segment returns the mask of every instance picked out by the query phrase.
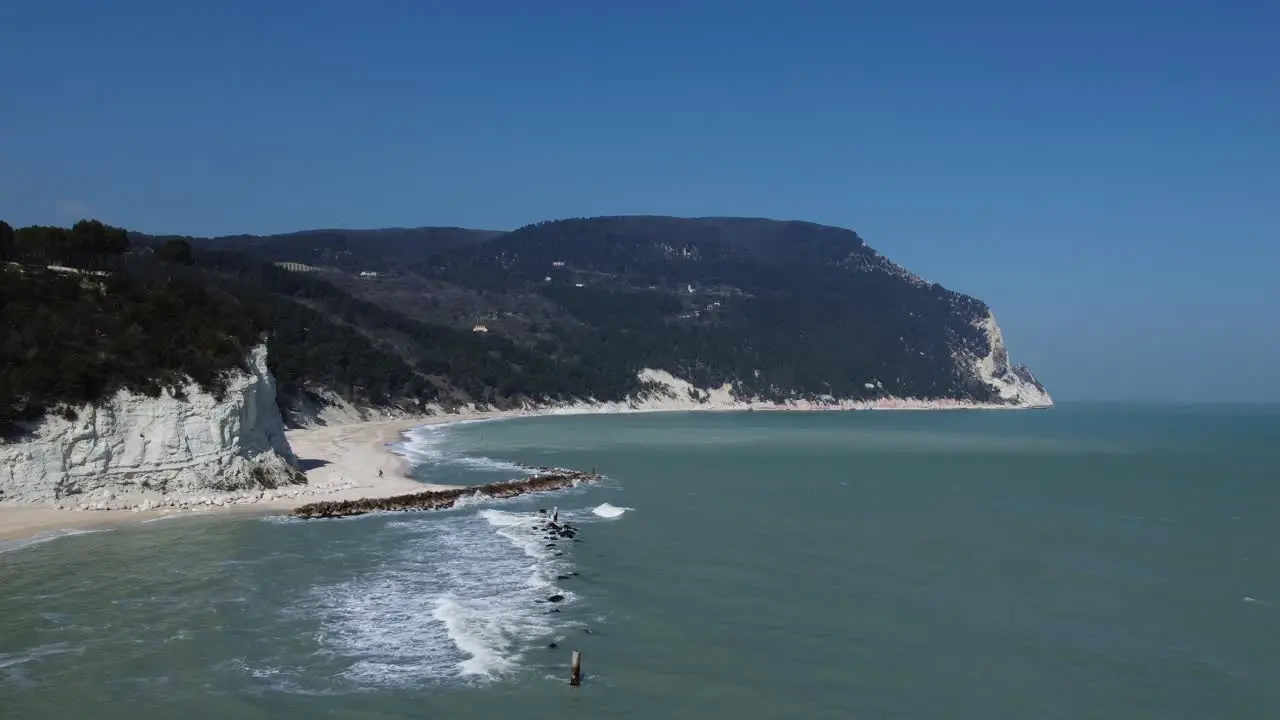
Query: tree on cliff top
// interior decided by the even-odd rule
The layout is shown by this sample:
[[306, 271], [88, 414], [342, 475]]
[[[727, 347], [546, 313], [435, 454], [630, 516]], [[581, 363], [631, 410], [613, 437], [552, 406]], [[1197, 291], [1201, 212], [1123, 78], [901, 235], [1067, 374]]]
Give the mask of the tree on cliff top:
[[[120, 256], [129, 246], [123, 231], [89, 220], [70, 228], [24, 228], [16, 231], [18, 267], [0, 266], [0, 439], [21, 434], [24, 422], [36, 422], [54, 408], [71, 414], [77, 406], [106, 399], [122, 388], [154, 397], [165, 388], [180, 388], [190, 379], [216, 395], [224, 389], [228, 373], [242, 366], [249, 347], [261, 341], [263, 328], [239, 302], [210, 285], [160, 273], [123, 271]], [[44, 264], [64, 263], [87, 267], [111, 267], [117, 271], [97, 279], [45, 268]], [[3, 245], [7, 225], [0, 229], [0, 249]]]
[[[95, 220], [81, 220], [69, 229], [46, 226], [32, 226], [8, 231], [11, 236], [9, 257], [20, 261], [49, 264], [63, 264], [78, 267], [100, 267], [128, 251], [130, 245], [127, 231], [109, 226]], [[4, 248], [5, 240], [0, 237], [0, 248]], [[0, 235], [6, 234], [4, 230], [0, 230]]]
[[0, 220], [0, 260], [6, 260], [11, 256], [14, 246], [14, 229], [7, 223]]

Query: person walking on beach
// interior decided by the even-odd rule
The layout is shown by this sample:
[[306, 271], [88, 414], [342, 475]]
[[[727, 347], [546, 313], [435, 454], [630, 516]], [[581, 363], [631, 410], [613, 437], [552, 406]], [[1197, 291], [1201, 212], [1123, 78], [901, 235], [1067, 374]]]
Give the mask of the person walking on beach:
[[378, 477], [381, 478], [383, 477], [383, 471], [384, 470], [380, 469], [378, 471]]

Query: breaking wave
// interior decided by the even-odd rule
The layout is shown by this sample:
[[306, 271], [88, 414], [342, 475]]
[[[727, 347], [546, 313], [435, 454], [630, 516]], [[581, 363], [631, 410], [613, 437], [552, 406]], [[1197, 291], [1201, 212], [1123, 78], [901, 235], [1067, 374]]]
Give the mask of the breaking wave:
[[348, 660], [343, 677], [360, 686], [407, 686], [452, 679], [483, 681], [498, 679], [517, 671], [526, 653], [565, 624], [547, 598], [561, 594], [563, 603], [572, 603], [574, 594], [556, 587], [554, 578], [568, 569], [569, 560], [541, 535], [537, 513], [486, 509], [386, 523], [377, 544], [394, 549], [376, 570], [334, 585], [320, 587], [297, 609], [322, 621], [318, 638], [324, 649]]
[[464, 453], [450, 447], [448, 442], [449, 436], [447, 431], [452, 425], [423, 426], [414, 428], [406, 433], [406, 440], [393, 446], [393, 450], [407, 459], [414, 465], [443, 466], [464, 470], [523, 475], [534, 475], [536, 471], [519, 464], [483, 456]]
[[618, 507], [606, 502], [594, 508], [591, 512], [596, 516], [604, 518], [616, 518], [621, 516], [626, 512], [634, 508]]
[[105, 532], [110, 532], [106, 527], [97, 529], [69, 529], [49, 531], [32, 536], [15, 540], [0, 542], [0, 553], [3, 553], [46, 543], [62, 538]]
[[[377, 560], [376, 564], [352, 569], [356, 574], [320, 584], [284, 613], [300, 621], [319, 624], [315, 635], [321, 656], [328, 658], [343, 685], [367, 689], [420, 686], [444, 682], [485, 683], [509, 678], [534, 663], [529, 654], [562, 636], [576, 622], [570, 618], [575, 593], [556, 584], [572, 575], [571, 540], [546, 536], [546, 516], [532, 510], [526, 498], [495, 499], [483, 496], [465, 496], [451, 510], [370, 520], [369, 534], [359, 541]], [[443, 426], [425, 426], [412, 429], [394, 449], [414, 465], [414, 474], [434, 482], [472, 484], [477, 472], [501, 473], [508, 478], [536, 474], [536, 470], [518, 464], [478, 455]], [[601, 520], [589, 506], [565, 510], [561, 519]], [[585, 487], [558, 492], [561, 502], [587, 491]], [[272, 676], [273, 682], [287, 687], [286, 678]]]

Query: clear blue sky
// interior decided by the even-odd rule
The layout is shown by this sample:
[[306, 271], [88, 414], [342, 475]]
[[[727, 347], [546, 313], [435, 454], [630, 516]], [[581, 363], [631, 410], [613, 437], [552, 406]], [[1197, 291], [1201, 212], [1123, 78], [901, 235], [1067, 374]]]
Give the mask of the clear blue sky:
[[994, 306], [1016, 359], [1027, 362], [1061, 399], [1280, 400], [1280, 2], [972, 1], [822, 2], [336, 1], [7, 0], [0, 5], [0, 217], [15, 225], [66, 222], [86, 214], [139, 231], [194, 234], [263, 233], [309, 228], [447, 225], [503, 229], [542, 219], [605, 214], [742, 215], [804, 219], [856, 229], [872, 246], [929, 279], [980, 297]]

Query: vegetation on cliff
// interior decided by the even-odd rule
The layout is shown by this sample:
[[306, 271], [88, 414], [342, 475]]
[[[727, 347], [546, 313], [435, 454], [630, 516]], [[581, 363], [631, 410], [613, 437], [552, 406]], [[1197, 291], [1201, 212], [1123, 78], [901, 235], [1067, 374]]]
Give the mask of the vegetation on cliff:
[[617, 397], [627, 379], [644, 367], [663, 368], [702, 387], [731, 383], [743, 395], [773, 399], [830, 395], [864, 400], [887, 396], [992, 400], [992, 391], [955, 362], [957, 354], [985, 355], [987, 339], [976, 323], [989, 312], [983, 302], [918, 278], [879, 255], [852, 231], [809, 223], [743, 218], [679, 218], [634, 216], [573, 219], [538, 223], [507, 233], [463, 233], [451, 228], [297, 233], [284, 236], [219, 238], [193, 241], [201, 248], [234, 247], [275, 262], [298, 263], [303, 275], [324, 279], [352, 294], [414, 319], [467, 331], [478, 325], [519, 345], [590, 368], [620, 384], [602, 389], [597, 397]]
[[290, 271], [248, 255], [200, 247], [194, 252], [193, 269], [237, 295], [269, 329], [271, 364], [286, 397], [293, 397], [311, 387], [330, 387], [351, 400], [376, 404], [442, 402], [446, 404], [468, 401], [502, 405], [522, 400], [539, 401], [594, 396], [615, 397], [634, 388], [635, 380], [620, 382], [581, 364], [558, 360], [499, 336], [480, 335], [466, 330], [415, 320], [382, 305], [358, 299], [321, 278]]
[[152, 273], [121, 272], [128, 243], [125, 233], [94, 223], [80, 223], [69, 231], [57, 228], [24, 228], [11, 235], [6, 226], [0, 227], [0, 242], [5, 262], [0, 273], [0, 435], [8, 437], [22, 430], [22, 422], [38, 421], [49, 409], [60, 408], [69, 414], [74, 407], [110, 396], [122, 387], [155, 397], [164, 387], [181, 388], [190, 378], [215, 395], [223, 390], [227, 372], [242, 365], [248, 348], [258, 341], [262, 328], [248, 311], [231, 297], [206, 285]]
[[0, 258], [6, 261], [0, 316], [5, 331], [0, 368], [0, 431], [12, 432], [18, 421], [37, 419], [51, 408], [96, 400], [122, 387], [153, 393], [187, 375], [216, 392], [221, 377], [239, 365], [247, 347], [265, 337], [285, 413], [316, 393], [333, 392], [355, 404], [419, 410], [430, 404], [480, 403], [495, 406], [587, 398], [616, 402], [643, 389], [636, 375], [643, 368], [664, 369], [701, 387], [729, 384], [742, 396], [781, 399], [912, 397], [991, 401], [996, 395], [960, 358], [986, 355], [985, 304], [916, 277], [880, 256], [851, 231], [807, 223], [735, 218], [615, 217], [542, 222], [509, 233], [443, 228], [367, 231], [327, 230], [276, 236], [209, 239], [133, 235], [91, 220], [66, 228], [0, 226]]
[[495, 336], [483, 337], [451, 327], [420, 322], [374, 303], [356, 298], [323, 280], [287, 271], [269, 262], [238, 253], [195, 248], [185, 240], [173, 238], [131, 246], [125, 232], [87, 220], [70, 229], [0, 225], [0, 248], [5, 264], [0, 299], [0, 353], [0, 434], [11, 436], [49, 411], [102, 400], [122, 388], [153, 395], [189, 376], [210, 392], [221, 392], [226, 374], [241, 366], [248, 347], [266, 338], [270, 370], [277, 377], [283, 411], [314, 390], [329, 389], [355, 404], [421, 409], [427, 403], [479, 402], [499, 405], [596, 396], [617, 397], [635, 388], [635, 378], [618, 379]]

